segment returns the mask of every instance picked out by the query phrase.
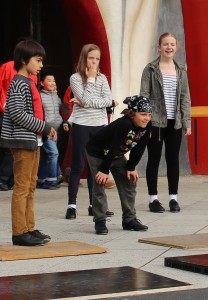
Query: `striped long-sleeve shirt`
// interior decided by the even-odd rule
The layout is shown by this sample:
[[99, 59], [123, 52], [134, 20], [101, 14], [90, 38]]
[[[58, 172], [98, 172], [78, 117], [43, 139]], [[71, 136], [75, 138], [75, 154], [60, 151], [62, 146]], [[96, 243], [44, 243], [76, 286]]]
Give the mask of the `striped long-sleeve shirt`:
[[176, 97], [177, 81], [176, 74], [170, 74], [162, 73], [163, 83], [163, 89], [164, 93], [165, 103], [167, 114], [167, 119], [175, 119], [176, 111]]
[[11, 82], [8, 93], [7, 98], [5, 111], [4, 115], [0, 140], [0, 146], [8, 148], [19, 148], [31, 150], [35, 150], [38, 145], [37, 137], [37, 133], [41, 132], [45, 135], [49, 134], [51, 127], [44, 121], [40, 119], [35, 116], [34, 107], [33, 96], [31, 88], [31, 84], [32, 80], [23, 76], [19, 75], [15, 75], [14, 79]]
[[78, 99], [82, 103], [83, 107], [76, 104], [74, 104], [72, 113], [68, 121], [74, 123], [81, 125], [90, 126], [98, 126], [107, 125], [108, 123], [106, 108], [112, 106], [112, 97], [109, 85], [106, 76], [102, 74], [98, 75], [94, 83], [90, 82], [83, 84], [82, 79], [79, 73], [74, 73], [70, 78], [70, 84], [74, 97]]

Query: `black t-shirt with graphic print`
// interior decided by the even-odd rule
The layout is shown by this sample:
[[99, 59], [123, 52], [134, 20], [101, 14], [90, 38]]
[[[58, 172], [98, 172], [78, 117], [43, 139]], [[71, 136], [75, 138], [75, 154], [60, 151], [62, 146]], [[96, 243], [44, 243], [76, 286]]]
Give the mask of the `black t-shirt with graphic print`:
[[106, 174], [110, 173], [108, 172], [113, 159], [115, 159], [125, 156], [123, 155], [130, 151], [129, 158], [127, 165], [127, 170], [131, 171], [135, 170], [136, 165], [138, 164], [143, 154], [149, 138], [151, 129], [151, 123], [150, 121], [146, 127], [147, 128], [135, 127], [131, 119], [126, 116], [124, 116], [112, 122], [108, 125], [104, 127], [93, 136], [87, 144], [86, 149], [89, 155], [99, 158], [103, 160], [98, 170]]

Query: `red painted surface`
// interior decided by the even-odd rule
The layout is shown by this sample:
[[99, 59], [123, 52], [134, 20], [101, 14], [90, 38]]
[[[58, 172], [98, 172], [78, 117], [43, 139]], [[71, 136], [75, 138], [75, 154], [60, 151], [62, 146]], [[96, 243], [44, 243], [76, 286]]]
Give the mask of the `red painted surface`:
[[[92, 43], [98, 45], [101, 49], [102, 54], [101, 57], [101, 65], [100, 63], [101, 72], [107, 76], [109, 84], [111, 85], [111, 72], [110, 55], [108, 41], [106, 32], [102, 17], [100, 13], [99, 9], [95, 0], [60, 0], [65, 14], [66, 20], [66, 25], [68, 26], [69, 38], [71, 42], [71, 46], [72, 50], [74, 67], [77, 64], [82, 46], [86, 44]], [[61, 46], [64, 47], [64, 45]]]
[[188, 74], [191, 94], [192, 100], [192, 106], [208, 106], [208, 82], [206, 74], [208, 65], [208, 38], [207, 40], [208, 32], [208, 19], [207, 15], [208, 9], [208, 0], [182, 0], [182, 6], [184, 22], [185, 39], [186, 53], [188, 68]]
[[[208, 9], [208, 0], [181, 0], [184, 21], [185, 41], [186, 53], [188, 69], [188, 74], [190, 89], [192, 104], [192, 106], [208, 106], [208, 82], [206, 74], [208, 67], [208, 19], [207, 15]], [[196, 118], [192, 117], [192, 136], [188, 138], [188, 147], [191, 167], [193, 174], [208, 174], [208, 132], [208, 116], [206, 117], [198, 117]]]
[[[66, 25], [68, 26], [69, 38], [71, 42], [71, 46], [73, 58], [73, 64], [75, 68], [83, 45], [91, 43], [95, 44], [99, 46], [101, 50], [101, 61], [100, 66], [101, 72], [105, 74], [108, 80], [110, 87], [111, 85], [111, 72], [110, 55], [108, 41], [106, 32], [102, 17], [100, 13], [99, 9], [95, 0], [60, 0], [62, 5], [66, 20]], [[72, 150], [71, 147], [71, 138], [69, 137], [68, 144], [64, 160], [62, 167], [62, 172], [65, 176], [65, 169], [71, 165]], [[82, 178], [87, 178], [87, 165], [86, 163], [83, 171]]]
[[193, 174], [208, 175], [208, 117], [193, 117], [192, 120], [192, 135], [188, 137], [189, 155], [191, 163], [191, 166]]

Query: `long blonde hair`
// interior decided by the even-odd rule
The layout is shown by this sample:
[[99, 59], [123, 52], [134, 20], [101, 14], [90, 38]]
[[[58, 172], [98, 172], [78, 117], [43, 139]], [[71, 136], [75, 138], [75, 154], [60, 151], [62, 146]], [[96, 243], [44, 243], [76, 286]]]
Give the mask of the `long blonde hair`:
[[86, 70], [87, 65], [87, 61], [88, 53], [94, 50], [98, 50], [100, 53], [101, 55], [101, 51], [100, 49], [97, 45], [93, 44], [87, 44], [85, 45], [84, 45], [81, 51], [79, 59], [76, 70], [81, 76], [84, 83], [88, 82], [87, 81]]

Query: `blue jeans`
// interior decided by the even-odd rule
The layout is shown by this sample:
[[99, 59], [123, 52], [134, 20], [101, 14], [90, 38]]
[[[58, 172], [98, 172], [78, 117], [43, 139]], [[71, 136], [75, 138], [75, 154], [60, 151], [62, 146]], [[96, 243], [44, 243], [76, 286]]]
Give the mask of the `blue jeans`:
[[47, 138], [47, 139], [43, 144], [41, 148], [40, 162], [38, 174], [38, 181], [41, 182], [47, 181], [50, 182], [57, 181], [58, 160], [58, 153], [57, 142], [53, 141], [49, 138]]

